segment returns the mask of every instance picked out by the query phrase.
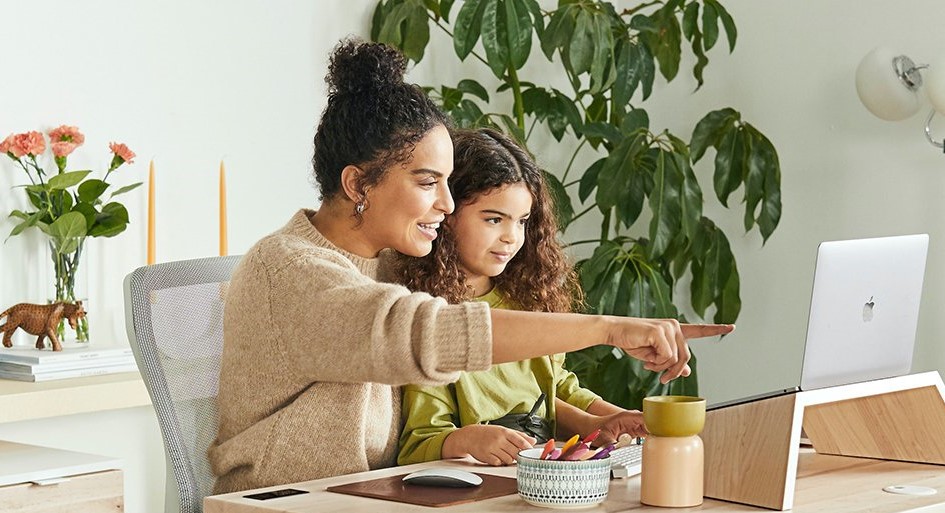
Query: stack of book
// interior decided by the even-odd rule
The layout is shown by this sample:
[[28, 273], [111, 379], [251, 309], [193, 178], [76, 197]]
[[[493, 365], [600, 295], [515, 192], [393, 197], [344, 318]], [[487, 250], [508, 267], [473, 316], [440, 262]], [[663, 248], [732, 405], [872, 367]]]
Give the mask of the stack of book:
[[0, 347], [0, 378], [36, 382], [89, 376], [138, 371], [132, 351], [129, 346], [79, 344], [63, 344], [63, 351], [40, 350], [30, 347], [15, 346], [12, 348]]

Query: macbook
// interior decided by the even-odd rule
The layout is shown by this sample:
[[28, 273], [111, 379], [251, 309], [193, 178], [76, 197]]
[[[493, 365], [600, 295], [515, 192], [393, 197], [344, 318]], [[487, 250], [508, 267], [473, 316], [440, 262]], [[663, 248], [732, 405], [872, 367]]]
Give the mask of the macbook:
[[818, 248], [808, 326], [800, 382], [794, 387], [711, 405], [709, 410], [794, 392], [879, 379], [907, 374], [911, 368], [928, 245], [928, 234], [823, 242]]

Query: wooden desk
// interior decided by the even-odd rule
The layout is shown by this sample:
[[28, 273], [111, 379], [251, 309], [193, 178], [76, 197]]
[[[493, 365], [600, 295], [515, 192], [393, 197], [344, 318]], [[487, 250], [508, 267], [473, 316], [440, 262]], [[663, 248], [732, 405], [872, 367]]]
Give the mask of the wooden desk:
[[[858, 512], [867, 510], [874, 513], [911, 511], [936, 505], [945, 506], [945, 468], [940, 466], [846, 457], [819, 455], [806, 448], [800, 456], [794, 508], [795, 512]], [[307, 494], [261, 501], [242, 498], [247, 492], [211, 496], [205, 499], [204, 513], [299, 513], [315, 511], [324, 512], [434, 512], [440, 509], [338, 494], [325, 491], [328, 486], [400, 474], [435, 465], [453, 466], [477, 472], [515, 477], [515, 467], [482, 467], [460, 460], [454, 460], [399, 467], [294, 484], [290, 487], [312, 492]], [[639, 476], [628, 479], [612, 480], [608, 498], [601, 506], [580, 511], [597, 512], [636, 511], [646, 512], [691, 511], [703, 510], [717, 512], [762, 512], [766, 509], [707, 499], [701, 507], [680, 509], [656, 508], [641, 505], [639, 501], [640, 480]], [[537, 507], [528, 505], [515, 494], [503, 497], [441, 509], [459, 512], [500, 512], [543, 511]], [[908, 484], [933, 487], [939, 494], [923, 497], [896, 495], [882, 491], [883, 486]], [[252, 492], [274, 490], [288, 486], [259, 489]]]

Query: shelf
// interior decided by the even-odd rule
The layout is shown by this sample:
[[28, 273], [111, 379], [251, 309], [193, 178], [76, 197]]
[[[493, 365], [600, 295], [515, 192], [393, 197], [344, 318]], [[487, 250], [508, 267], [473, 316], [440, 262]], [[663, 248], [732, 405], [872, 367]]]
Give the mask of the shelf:
[[81, 413], [95, 412], [150, 405], [151, 401], [140, 375], [136, 372], [132, 372], [34, 383], [0, 379], [0, 423], [44, 418]]

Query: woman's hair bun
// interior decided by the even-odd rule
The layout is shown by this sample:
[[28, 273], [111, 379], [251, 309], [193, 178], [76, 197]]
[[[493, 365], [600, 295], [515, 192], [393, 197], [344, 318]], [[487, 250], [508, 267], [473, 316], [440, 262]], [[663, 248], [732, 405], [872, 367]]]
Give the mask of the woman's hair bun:
[[332, 52], [326, 81], [329, 87], [329, 94], [354, 93], [376, 91], [394, 85], [403, 83], [406, 66], [406, 61], [403, 55], [395, 49], [384, 44], [367, 42], [354, 38], [341, 41]]

